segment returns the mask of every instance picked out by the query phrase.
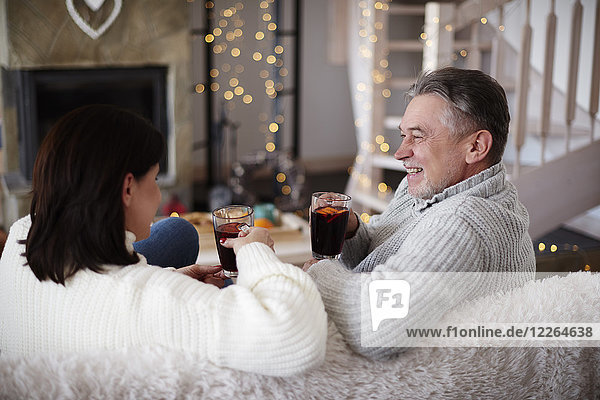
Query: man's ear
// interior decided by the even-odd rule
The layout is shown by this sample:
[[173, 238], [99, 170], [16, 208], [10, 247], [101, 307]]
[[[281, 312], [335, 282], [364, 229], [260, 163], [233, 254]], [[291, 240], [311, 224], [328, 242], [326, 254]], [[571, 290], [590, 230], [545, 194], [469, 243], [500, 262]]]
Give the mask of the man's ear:
[[491, 149], [493, 141], [492, 136], [490, 132], [486, 130], [481, 130], [470, 136], [468, 143], [468, 147], [465, 160], [467, 164], [474, 164], [481, 161], [485, 159]]
[[125, 177], [123, 182], [122, 193], [122, 201], [124, 206], [127, 207], [131, 204], [132, 195], [133, 187], [135, 180], [135, 179], [132, 173], [128, 173]]

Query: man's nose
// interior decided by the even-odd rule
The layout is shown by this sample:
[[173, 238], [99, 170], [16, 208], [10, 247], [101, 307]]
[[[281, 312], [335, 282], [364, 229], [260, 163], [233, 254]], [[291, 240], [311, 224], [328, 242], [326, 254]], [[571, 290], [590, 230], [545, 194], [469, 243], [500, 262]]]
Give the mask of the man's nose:
[[395, 159], [400, 160], [402, 160], [408, 158], [412, 156], [412, 151], [409, 145], [408, 146], [408, 141], [405, 137], [397, 150], [394, 155]]

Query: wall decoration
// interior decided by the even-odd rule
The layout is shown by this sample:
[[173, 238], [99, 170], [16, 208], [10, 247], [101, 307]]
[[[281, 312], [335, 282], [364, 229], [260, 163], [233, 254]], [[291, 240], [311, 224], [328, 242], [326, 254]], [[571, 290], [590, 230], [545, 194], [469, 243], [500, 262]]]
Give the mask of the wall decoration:
[[[81, 15], [74, 5], [74, 0], [66, 0], [67, 9], [71, 17], [81, 30], [94, 40], [101, 36], [112, 24], [120, 13], [122, 5], [122, 0], [114, 0], [114, 8], [106, 20], [96, 29], [91, 26]], [[89, 7], [91, 11], [95, 13], [102, 7], [106, 0], [84, 0], [85, 4]]]

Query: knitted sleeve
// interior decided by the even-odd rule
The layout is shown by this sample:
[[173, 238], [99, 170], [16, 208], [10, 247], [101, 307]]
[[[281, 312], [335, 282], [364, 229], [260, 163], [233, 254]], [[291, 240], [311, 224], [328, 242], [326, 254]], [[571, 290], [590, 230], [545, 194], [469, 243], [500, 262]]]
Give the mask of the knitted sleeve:
[[161, 282], [156, 283], [157, 288], [144, 290], [139, 324], [154, 341], [172, 347], [188, 350], [206, 357], [217, 365], [247, 371], [276, 376], [286, 376], [306, 371], [324, 361], [327, 330], [325, 310], [317, 289], [310, 277], [299, 268], [280, 261], [269, 247], [260, 243], [252, 243], [244, 246], [239, 250], [237, 258], [239, 277], [237, 283], [221, 290], [211, 285], [201, 284], [178, 273], [161, 274]]
[[350, 270], [354, 270], [369, 254], [372, 250], [372, 244], [375, 234], [380, 233], [381, 227], [385, 231], [394, 231], [395, 221], [405, 208], [410, 206], [412, 199], [407, 193], [407, 182], [405, 178], [399, 185], [391, 202], [383, 213], [371, 216], [368, 224], [362, 223], [359, 218], [359, 227], [353, 237], [344, 242], [342, 254], [340, 260], [345, 267]]
[[[352, 273], [334, 261], [321, 261], [310, 268], [309, 272], [319, 288], [328, 314], [352, 348], [359, 353], [369, 358], [384, 359], [405, 350], [402, 340], [408, 328], [427, 328], [438, 322], [445, 313], [455, 306], [481, 292], [490, 285], [485, 282], [466, 282], [457, 274], [447, 273], [455, 270], [476, 271], [478, 267], [488, 262], [488, 252], [485, 243], [465, 220], [450, 212], [442, 218], [432, 218], [424, 221], [403, 244], [397, 253], [389, 258], [384, 264], [379, 265], [370, 273]], [[409, 313], [405, 318], [384, 320], [376, 331], [371, 330], [371, 316], [368, 296], [365, 291], [371, 281], [390, 278], [406, 280], [411, 288]]]

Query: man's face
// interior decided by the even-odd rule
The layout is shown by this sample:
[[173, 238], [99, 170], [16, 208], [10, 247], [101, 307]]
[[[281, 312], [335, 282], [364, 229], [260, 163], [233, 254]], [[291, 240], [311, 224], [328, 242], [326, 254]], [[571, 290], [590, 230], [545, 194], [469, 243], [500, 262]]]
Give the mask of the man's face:
[[440, 121], [447, 102], [436, 95], [421, 95], [415, 97], [409, 104], [402, 119], [400, 128], [403, 139], [402, 143], [394, 155], [397, 160], [403, 161], [408, 173], [408, 193], [416, 198], [428, 199], [447, 188], [469, 177], [465, 159], [468, 146], [468, 137], [458, 142], [450, 136], [450, 130]]

